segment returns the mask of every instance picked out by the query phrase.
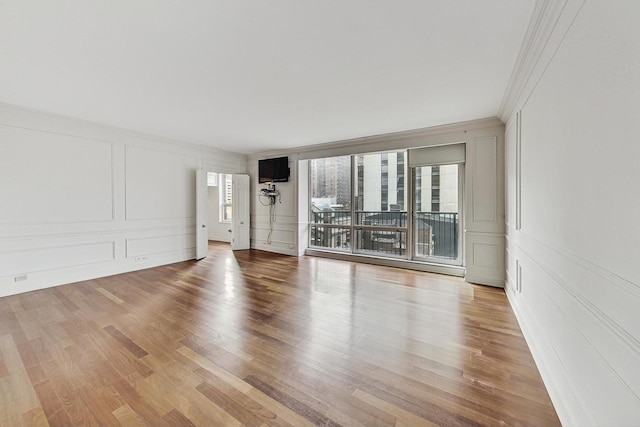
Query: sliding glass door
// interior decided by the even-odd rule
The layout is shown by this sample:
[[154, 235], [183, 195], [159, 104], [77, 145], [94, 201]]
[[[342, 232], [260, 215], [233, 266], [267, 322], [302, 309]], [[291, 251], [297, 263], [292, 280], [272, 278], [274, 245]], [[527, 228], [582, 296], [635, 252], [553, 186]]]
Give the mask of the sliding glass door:
[[413, 238], [414, 246], [413, 259], [418, 260], [449, 264], [460, 264], [461, 232], [460, 234], [462, 176], [463, 166], [458, 164], [448, 165], [420, 166], [413, 168], [414, 190]]
[[406, 152], [389, 152], [360, 155], [354, 156], [355, 168], [355, 195], [354, 225], [355, 243], [353, 249], [355, 253], [378, 256], [402, 258], [407, 258], [407, 211], [405, 205], [405, 198]]
[[352, 231], [351, 226], [352, 222], [351, 161], [351, 156], [335, 157], [310, 160], [310, 246], [320, 248], [351, 252]]

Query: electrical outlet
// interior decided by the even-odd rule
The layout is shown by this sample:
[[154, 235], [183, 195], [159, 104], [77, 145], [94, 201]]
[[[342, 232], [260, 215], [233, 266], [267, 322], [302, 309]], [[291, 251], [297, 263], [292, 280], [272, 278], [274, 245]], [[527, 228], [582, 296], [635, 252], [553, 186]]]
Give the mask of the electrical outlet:
[[135, 259], [136, 262], [140, 261], [143, 261], [147, 259], [147, 257], [145, 256], [139, 256], [135, 257]]
[[26, 274], [22, 274], [24, 275], [19, 275], [14, 277], [14, 282], [19, 282], [28, 280], [28, 275]]

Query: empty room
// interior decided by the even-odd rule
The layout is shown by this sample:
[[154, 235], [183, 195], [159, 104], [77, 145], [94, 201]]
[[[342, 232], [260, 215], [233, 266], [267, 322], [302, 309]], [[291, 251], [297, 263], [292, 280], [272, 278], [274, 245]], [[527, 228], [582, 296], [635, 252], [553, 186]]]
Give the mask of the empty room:
[[640, 426], [640, 283], [632, 269], [640, 257], [640, 4], [631, 0], [345, 0], [43, 1], [1, 0], [0, 13], [0, 426]]

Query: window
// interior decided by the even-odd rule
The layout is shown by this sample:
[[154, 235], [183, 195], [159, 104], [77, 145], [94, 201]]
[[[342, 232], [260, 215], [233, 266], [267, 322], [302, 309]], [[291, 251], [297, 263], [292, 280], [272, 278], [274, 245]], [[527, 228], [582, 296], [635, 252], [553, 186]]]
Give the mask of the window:
[[208, 172], [207, 175], [207, 184], [208, 186], [217, 187], [218, 185], [218, 174], [213, 172]]
[[[352, 156], [347, 156], [310, 160], [310, 246], [364, 254], [391, 257], [405, 257], [407, 245], [407, 213], [404, 205], [405, 171], [405, 152], [390, 152]], [[352, 181], [356, 183], [352, 193]], [[353, 177], [352, 170], [356, 171]]]
[[393, 258], [453, 265], [461, 265], [462, 234], [461, 229], [462, 184], [464, 180], [465, 147], [463, 143], [398, 151], [371, 153], [309, 160], [310, 204], [310, 247], [378, 257]]
[[220, 184], [219, 188], [220, 214], [219, 218], [221, 223], [228, 223], [232, 221], [232, 180], [233, 176], [230, 174], [219, 174], [219, 180]]
[[352, 214], [351, 209], [351, 158], [347, 156], [310, 160], [310, 246], [344, 251], [350, 251], [352, 231], [350, 226]]
[[363, 254], [390, 257], [406, 257], [407, 215], [404, 203], [405, 152], [386, 152], [353, 156], [358, 166], [356, 180], [359, 184], [356, 188], [356, 199], [358, 203], [356, 207], [354, 228], [355, 238], [354, 252]]
[[[414, 243], [414, 259], [432, 260], [442, 263], [459, 263], [459, 216], [460, 193], [459, 170], [461, 166], [457, 164], [451, 165], [427, 166], [419, 166], [414, 168], [414, 187], [416, 203], [413, 217]], [[432, 203], [423, 203], [428, 200]], [[419, 199], [422, 203], [418, 203]]]

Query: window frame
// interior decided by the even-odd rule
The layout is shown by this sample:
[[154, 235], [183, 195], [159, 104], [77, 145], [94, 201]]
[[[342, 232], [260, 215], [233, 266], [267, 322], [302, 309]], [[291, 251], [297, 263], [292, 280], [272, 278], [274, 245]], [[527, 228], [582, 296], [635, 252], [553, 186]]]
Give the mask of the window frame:
[[[357, 220], [359, 214], [367, 211], [363, 209], [358, 209], [358, 197], [357, 193], [359, 179], [365, 179], [358, 174], [358, 156], [364, 156], [377, 154], [382, 156], [391, 153], [401, 153], [404, 157], [403, 166], [404, 170], [403, 177], [404, 181], [402, 188], [405, 193], [403, 198], [406, 205], [407, 193], [411, 187], [409, 180], [408, 154], [407, 150], [389, 150], [385, 151], [355, 154], [347, 155], [350, 159], [350, 220], [348, 224], [337, 224], [314, 222], [314, 213], [311, 208], [312, 192], [311, 184], [312, 170], [313, 159], [308, 163], [309, 171], [308, 175], [309, 197], [309, 231], [308, 247], [315, 250], [319, 250], [377, 257], [382, 258], [410, 260], [412, 255], [410, 248], [411, 228], [407, 206], [398, 213], [401, 217], [404, 213], [403, 225], [388, 225], [360, 224]], [[359, 236], [364, 232], [403, 233], [404, 238], [404, 248], [400, 247], [399, 250], [405, 252], [397, 255], [389, 252], [382, 252], [360, 249], [355, 237]], [[313, 245], [312, 228], [323, 227], [330, 229], [345, 229], [349, 235], [348, 248], [336, 248]], [[396, 211], [392, 211], [380, 209], [374, 212], [388, 213]], [[385, 156], [387, 169], [389, 168], [388, 157]], [[325, 158], [340, 157], [348, 157], [346, 156], [331, 156]], [[381, 157], [381, 174], [383, 166]]]

